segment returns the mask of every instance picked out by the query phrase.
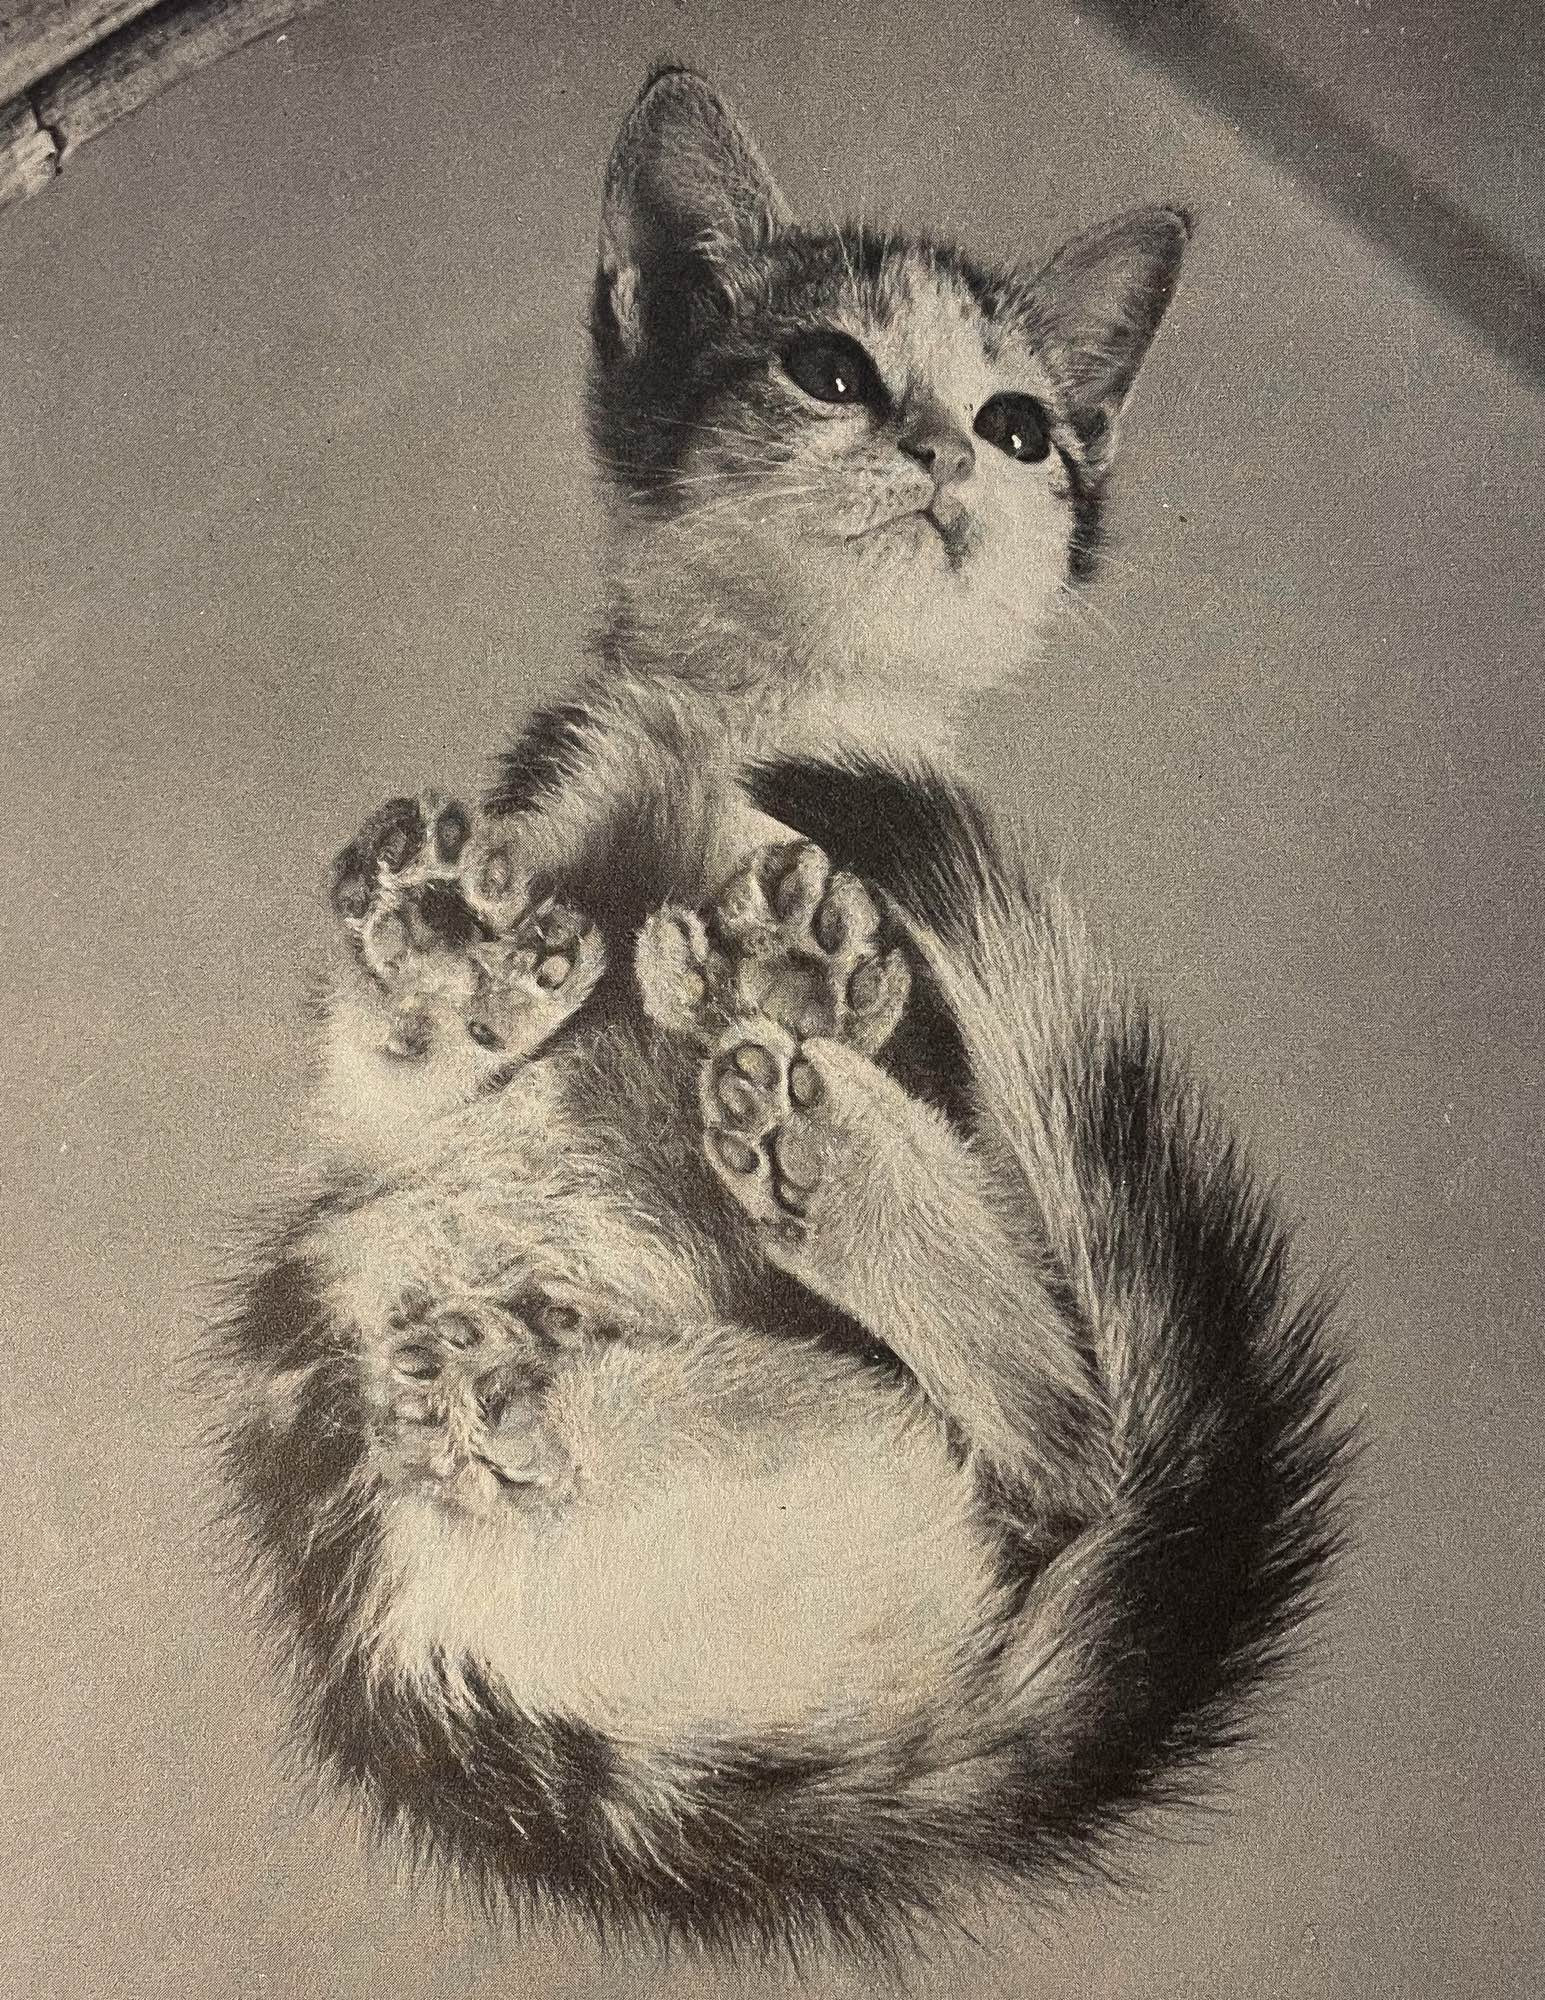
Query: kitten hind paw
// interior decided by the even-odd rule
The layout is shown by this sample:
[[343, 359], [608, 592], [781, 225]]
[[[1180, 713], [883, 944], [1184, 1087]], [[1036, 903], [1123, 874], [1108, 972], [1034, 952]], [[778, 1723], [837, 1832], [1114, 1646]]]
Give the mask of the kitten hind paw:
[[810, 1053], [782, 1023], [764, 1018], [737, 1022], [724, 1032], [704, 1063], [698, 1080], [704, 1151], [715, 1174], [746, 1214], [785, 1247], [798, 1247], [806, 1238], [808, 1222], [836, 1165], [842, 1134], [829, 1116], [828, 1088]]

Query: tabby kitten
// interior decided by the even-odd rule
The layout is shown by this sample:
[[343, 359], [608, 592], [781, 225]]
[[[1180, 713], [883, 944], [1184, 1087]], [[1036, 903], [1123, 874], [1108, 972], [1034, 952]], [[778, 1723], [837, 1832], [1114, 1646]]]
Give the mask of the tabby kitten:
[[701, 78], [673, 69], [652, 77], [624, 127], [607, 178], [593, 315], [592, 434], [612, 495], [604, 637], [574, 700], [531, 724], [480, 809], [428, 793], [377, 811], [333, 871], [344, 957], [325, 1004], [314, 1184], [271, 1228], [218, 1342], [232, 1506], [268, 1603], [312, 1755], [368, 1812], [484, 1897], [719, 1943], [887, 1942], [997, 1881], [1039, 1887], [1091, 1864], [1134, 1812], [1185, 1792], [1284, 1650], [1335, 1539], [1336, 1432], [1321, 1302], [1292, 1295], [1281, 1235], [1227, 1139], [1063, 911], [965, 795], [893, 753], [944, 739], [957, 696], [1026, 658], [1057, 595], [1091, 568], [1117, 416], [1168, 300], [1187, 228], [1177, 210], [1147, 209], [1076, 240], [1036, 276], [991, 271], [935, 242], [796, 226], [748, 136]]

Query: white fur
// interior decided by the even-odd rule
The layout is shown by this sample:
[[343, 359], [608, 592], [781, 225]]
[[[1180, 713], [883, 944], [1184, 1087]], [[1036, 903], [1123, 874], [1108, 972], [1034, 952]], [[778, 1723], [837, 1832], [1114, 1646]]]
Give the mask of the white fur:
[[384, 1576], [371, 1619], [377, 1661], [429, 1678], [437, 1652], [474, 1660], [501, 1681], [516, 1707], [593, 1722], [628, 1742], [659, 1746], [789, 1727], [820, 1731], [893, 1726], [918, 1709], [965, 1642], [989, 1620], [993, 1594], [985, 1551], [969, 1519], [970, 1496], [931, 1418], [877, 1394], [874, 1383], [802, 1352], [736, 1347], [709, 1339], [693, 1348], [613, 1349], [603, 1367], [578, 1371], [559, 1387], [549, 1420], [577, 1465], [575, 1503], [554, 1511], [473, 1520], [414, 1494], [393, 1497], [386, 1507]]

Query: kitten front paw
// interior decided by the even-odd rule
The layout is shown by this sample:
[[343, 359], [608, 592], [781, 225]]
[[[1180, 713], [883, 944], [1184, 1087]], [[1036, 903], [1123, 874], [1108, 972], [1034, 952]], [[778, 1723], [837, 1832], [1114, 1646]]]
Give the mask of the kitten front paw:
[[535, 902], [517, 862], [511, 825], [455, 800], [428, 791], [415, 799], [393, 798], [377, 809], [332, 865], [331, 904], [361, 963], [387, 1004], [382, 1052], [413, 1063], [473, 1044], [491, 1069], [534, 1052], [587, 999], [606, 966], [603, 940], [587, 917], [552, 898]]
[[825, 1036], [872, 1057], [883, 1048], [903, 1016], [911, 985], [904, 953], [882, 908], [858, 877], [834, 869], [821, 849], [803, 840], [766, 846], [734, 876], [715, 900], [699, 912], [669, 906], [648, 919], [640, 938], [635, 969], [646, 1013], [660, 1025], [707, 1044], [731, 1022], [755, 1016], [780, 1024], [798, 1036]]

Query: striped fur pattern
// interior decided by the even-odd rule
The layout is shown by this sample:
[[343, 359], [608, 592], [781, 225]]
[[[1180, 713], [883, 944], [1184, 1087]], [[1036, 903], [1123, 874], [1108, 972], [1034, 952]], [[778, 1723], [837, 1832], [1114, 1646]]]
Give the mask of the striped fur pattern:
[[[616, 497], [607, 617], [590, 677], [507, 753], [484, 808], [396, 802], [334, 875], [349, 937], [327, 995], [310, 1190], [267, 1224], [211, 1349], [232, 1524], [293, 1686], [304, 1754], [385, 1835], [496, 1911], [567, 1914], [723, 1950], [892, 1949], [999, 1885], [1034, 1898], [1113, 1862], [1118, 1831], [1203, 1787], [1212, 1756], [1244, 1734], [1335, 1553], [1343, 1456], [1325, 1297], [1297, 1290], [1272, 1208], [1154, 1025], [971, 796], [893, 745], [940, 742], [957, 688], [1020, 657], [1044, 608], [1089, 562], [1117, 413], [1168, 296], [1185, 225], [1157, 209], [1080, 240], [1037, 277], [987, 273], [939, 245], [798, 230], [747, 135], [702, 80], [671, 70], [651, 80], [623, 132], [608, 180], [594, 313], [593, 433]], [[905, 939], [911, 995], [878, 1059], [827, 1030], [757, 1016], [728, 1032], [795, 1041], [823, 1166], [798, 1228], [768, 1230], [704, 1137], [714, 1060], [659, 944], [668, 935], [777, 956], [784, 885], [747, 933], [744, 858], [794, 834], [818, 844], [832, 870], [810, 936], [862, 879]], [[599, 938], [606, 970], [563, 1020], [561, 966], [541, 990], [557, 1027], [524, 1061], [470, 1053], [444, 996], [469, 985], [468, 954], [499, 955], [501, 896]], [[809, 328], [858, 343], [873, 372], [864, 404], [804, 407], [780, 357]], [[389, 1047], [394, 963], [364, 950], [356, 880], [403, 903], [387, 913], [440, 983]], [[985, 398], [1035, 395], [1048, 450], [981, 479], [959, 448]], [[432, 901], [392, 888], [429, 853], [443, 860]]]

